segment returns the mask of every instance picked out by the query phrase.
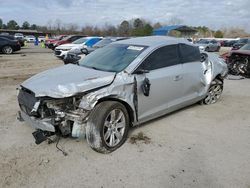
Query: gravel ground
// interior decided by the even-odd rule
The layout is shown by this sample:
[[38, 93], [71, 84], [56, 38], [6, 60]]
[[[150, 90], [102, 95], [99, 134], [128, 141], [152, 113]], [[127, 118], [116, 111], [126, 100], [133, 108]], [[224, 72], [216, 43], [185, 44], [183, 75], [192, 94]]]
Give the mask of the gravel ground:
[[141, 132], [151, 140], [146, 142], [140, 141], [132, 144], [129, 139], [123, 146], [113, 153], [106, 155], [97, 153], [90, 149], [84, 139], [61, 138], [58, 146], [69, 154], [65, 157], [56, 147], [55, 143], [49, 144], [45, 142], [37, 146], [31, 134], [34, 130], [26, 124], [16, 120], [16, 113], [18, 109], [16, 98], [16, 87], [25, 79], [38, 72], [54, 67], [62, 65], [61, 61], [54, 57], [50, 50], [30, 46], [13, 55], [0, 55], [0, 183], [0, 187], [82, 187], [108, 188], [113, 187], [158, 187], [201, 187], [250, 188], [250, 118], [249, 114], [250, 98], [250, 79], [236, 80], [225, 80], [224, 93], [221, 99], [218, 103], [208, 106], [194, 105], [145, 124], [130, 131], [129, 138]]

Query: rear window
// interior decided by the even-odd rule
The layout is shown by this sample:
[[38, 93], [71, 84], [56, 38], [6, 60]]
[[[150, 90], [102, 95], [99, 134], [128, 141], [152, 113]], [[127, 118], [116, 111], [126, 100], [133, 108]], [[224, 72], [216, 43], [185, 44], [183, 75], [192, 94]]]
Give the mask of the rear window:
[[186, 44], [181, 44], [179, 45], [180, 53], [180, 58], [182, 63], [194, 62], [195, 61], [200, 61], [200, 53], [199, 48], [195, 46], [191, 46]]

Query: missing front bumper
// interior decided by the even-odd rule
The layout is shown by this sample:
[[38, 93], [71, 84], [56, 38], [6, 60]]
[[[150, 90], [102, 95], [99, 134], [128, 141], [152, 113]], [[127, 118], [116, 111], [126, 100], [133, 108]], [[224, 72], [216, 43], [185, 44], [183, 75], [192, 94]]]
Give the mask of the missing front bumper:
[[35, 118], [28, 115], [22, 111], [19, 111], [18, 113], [18, 117], [17, 119], [21, 120], [19, 121], [24, 121], [26, 122], [34, 128], [37, 129], [39, 129], [44, 131], [55, 132], [55, 127], [50, 123], [51, 121], [51, 119], [42, 119], [44, 120], [39, 119], [35, 119]]

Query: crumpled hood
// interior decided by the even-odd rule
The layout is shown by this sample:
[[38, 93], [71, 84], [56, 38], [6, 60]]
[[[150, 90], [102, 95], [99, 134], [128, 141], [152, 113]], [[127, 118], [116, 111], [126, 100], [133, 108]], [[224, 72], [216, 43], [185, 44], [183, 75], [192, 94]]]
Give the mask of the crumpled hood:
[[30, 78], [22, 83], [21, 86], [34, 92], [36, 97], [41, 97], [46, 96], [56, 98], [62, 98], [72, 96], [78, 93], [84, 92], [100, 87], [111, 84], [114, 78], [116, 73], [100, 71], [75, 65], [69, 64], [42, 72]]

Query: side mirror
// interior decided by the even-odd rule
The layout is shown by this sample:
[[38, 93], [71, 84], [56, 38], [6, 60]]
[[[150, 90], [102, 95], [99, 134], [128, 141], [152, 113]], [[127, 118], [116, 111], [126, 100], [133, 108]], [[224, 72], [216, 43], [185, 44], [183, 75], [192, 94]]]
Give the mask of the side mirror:
[[70, 64], [68, 63], [73, 64], [78, 64], [78, 62], [81, 58], [81, 57], [75, 54], [68, 53], [63, 60], [64, 62], [64, 64]]
[[86, 48], [82, 48], [84, 49], [81, 49], [81, 52], [86, 55], [89, 54], [88, 50]]
[[138, 74], [142, 74], [149, 73], [149, 70], [142, 69], [138, 69], [133, 73]]

